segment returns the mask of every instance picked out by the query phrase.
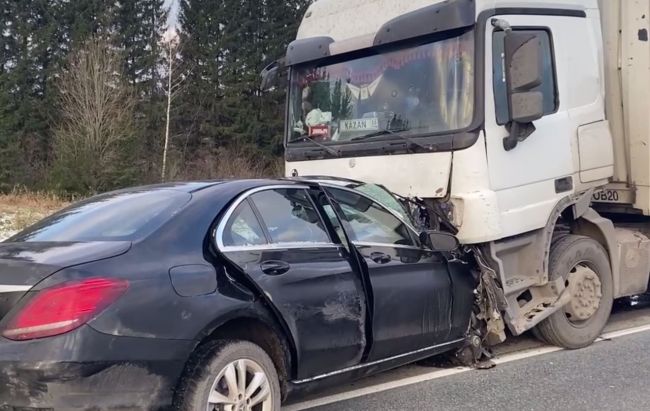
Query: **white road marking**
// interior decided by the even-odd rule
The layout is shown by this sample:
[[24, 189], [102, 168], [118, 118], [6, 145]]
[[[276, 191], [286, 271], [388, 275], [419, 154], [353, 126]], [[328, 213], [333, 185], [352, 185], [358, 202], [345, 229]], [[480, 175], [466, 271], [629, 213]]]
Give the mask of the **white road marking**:
[[[431, 381], [464, 373], [475, 369], [465, 367], [458, 367], [454, 368], [438, 370], [426, 373], [416, 376], [349, 391], [312, 400], [302, 402], [283, 407], [283, 411], [300, 411], [361, 397], [380, 392], [394, 389], [419, 383]], [[541, 347], [504, 355], [492, 361], [498, 365], [565, 350], [564, 349], [552, 346]], [[623, 330], [603, 334], [596, 342], [607, 341], [642, 332], [650, 331], [650, 324]]]

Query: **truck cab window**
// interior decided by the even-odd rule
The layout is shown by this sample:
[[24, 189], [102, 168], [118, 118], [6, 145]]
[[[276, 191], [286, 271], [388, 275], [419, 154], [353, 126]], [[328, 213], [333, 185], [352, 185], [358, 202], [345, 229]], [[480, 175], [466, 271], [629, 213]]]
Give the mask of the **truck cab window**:
[[[533, 33], [538, 35], [542, 42], [543, 54], [543, 81], [541, 85], [533, 91], [542, 91], [544, 98], [544, 115], [553, 114], [559, 107], [559, 97], [557, 93], [555, 67], [555, 62], [550, 32], [546, 29], [524, 30], [518, 30], [515, 26], [514, 30], [524, 33]], [[509, 115], [506, 82], [506, 69], [504, 63], [505, 59], [504, 42], [506, 33], [502, 31], [495, 31], [493, 35], [493, 83], [497, 122], [500, 126], [509, 122]]]

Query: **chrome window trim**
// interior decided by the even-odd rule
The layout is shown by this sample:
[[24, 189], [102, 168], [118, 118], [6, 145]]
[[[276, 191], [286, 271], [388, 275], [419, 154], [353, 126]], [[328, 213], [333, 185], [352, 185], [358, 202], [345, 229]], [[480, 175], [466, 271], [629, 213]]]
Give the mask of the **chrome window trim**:
[[[364, 242], [353, 241], [352, 243], [357, 246], [380, 247], [387, 247], [401, 249], [405, 249], [419, 251], [423, 251], [423, 249], [419, 247], [406, 245], [386, 243]], [[429, 249], [425, 251], [430, 251]]]
[[312, 243], [306, 242], [304, 243], [278, 243], [262, 245], [240, 246], [225, 246], [219, 250], [225, 252], [235, 252], [276, 250], [299, 249], [337, 249], [343, 246], [331, 243]]
[[262, 245], [238, 246], [225, 246], [223, 242], [223, 236], [225, 228], [237, 207], [251, 196], [260, 192], [282, 189], [296, 189], [309, 190], [310, 186], [302, 185], [286, 184], [288, 185], [271, 185], [262, 187], [258, 187], [247, 191], [240, 195], [234, 203], [229, 208], [219, 223], [213, 234], [213, 242], [215, 242], [218, 250], [225, 252], [248, 251], [279, 250], [277, 249], [302, 249], [325, 248], [338, 248], [342, 246], [334, 243], [314, 243], [308, 242], [274, 243], [270, 243]]
[[327, 378], [361, 369], [379, 365], [383, 363], [395, 360], [417, 354], [452, 345], [460, 343], [464, 341], [464, 338], [459, 339], [436, 345], [424, 348], [410, 352], [371, 362], [350, 367], [320, 375], [307, 379], [292, 381], [293, 384], [301, 384], [318, 381]]
[[0, 294], [5, 293], [22, 292], [26, 292], [30, 290], [34, 286], [27, 286], [7, 285], [0, 285]]

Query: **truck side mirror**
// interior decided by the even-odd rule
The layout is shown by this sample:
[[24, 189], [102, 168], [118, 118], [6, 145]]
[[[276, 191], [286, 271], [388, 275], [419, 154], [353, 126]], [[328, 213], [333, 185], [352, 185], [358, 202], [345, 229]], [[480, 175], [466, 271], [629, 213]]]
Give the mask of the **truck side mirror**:
[[281, 59], [270, 64], [263, 69], [261, 73], [262, 82], [261, 83], [260, 90], [266, 92], [282, 86], [282, 80], [286, 79], [284, 62]]
[[459, 248], [460, 244], [457, 238], [452, 234], [439, 231], [425, 231], [419, 234], [420, 239], [421, 243], [426, 244], [430, 246], [432, 250], [442, 252], [451, 252], [456, 250]]
[[510, 119], [510, 136], [504, 139], [504, 148], [509, 151], [515, 148], [519, 142], [523, 141], [531, 135], [535, 130], [533, 122], [543, 117], [544, 111], [542, 91], [535, 91], [542, 83], [543, 76], [542, 69], [543, 50], [541, 41], [538, 35], [524, 32], [509, 31], [505, 37], [505, 56], [506, 78]]

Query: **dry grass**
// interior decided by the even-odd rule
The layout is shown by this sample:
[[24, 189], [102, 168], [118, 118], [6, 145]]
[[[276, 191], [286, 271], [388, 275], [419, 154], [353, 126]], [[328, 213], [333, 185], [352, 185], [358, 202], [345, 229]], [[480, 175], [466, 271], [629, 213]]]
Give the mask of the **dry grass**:
[[5, 238], [10, 236], [28, 226], [66, 206], [69, 202], [53, 194], [47, 193], [36, 193], [23, 190], [14, 190], [12, 193], [0, 195], [0, 241]]
[[[222, 148], [208, 151], [187, 161], [182, 161], [179, 157], [170, 159], [169, 180], [194, 180], [217, 179], [250, 178], [271, 178], [283, 176], [283, 160], [262, 156], [258, 153], [243, 149]], [[79, 199], [66, 199], [51, 193], [43, 192], [33, 192], [26, 189], [15, 189], [9, 194], [0, 194], [0, 242], [5, 239], [51, 214], [67, 206], [70, 202]]]
[[222, 148], [207, 150], [194, 156], [193, 158], [184, 160], [178, 153], [170, 158], [169, 172], [168, 176], [170, 180], [201, 180], [270, 178], [279, 177], [283, 175], [284, 162], [278, 158], [265, 157], [258, 152], [254, 152], [241, 148]]

